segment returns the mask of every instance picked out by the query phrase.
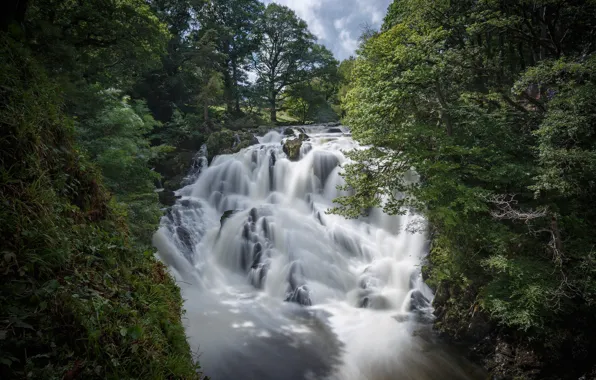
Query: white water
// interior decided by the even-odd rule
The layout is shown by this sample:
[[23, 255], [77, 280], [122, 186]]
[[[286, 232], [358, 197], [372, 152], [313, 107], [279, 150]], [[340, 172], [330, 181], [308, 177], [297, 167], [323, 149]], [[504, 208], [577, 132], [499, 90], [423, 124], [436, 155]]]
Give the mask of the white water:
[[[437, 342], [430, 330], [432, 291], [422, 282], [419, 266], [428, 244], [425, 234], [405, 231], [410, 223], [421, 224], [421, 219], [418, 215], [388, 216], [374, 209], [368, 218], [349, 220], [325, 213], [339, 194], [336, 186], [344, 183], [339, 173], [346, 159], [341, 150], [359, 148], [348, 134], [319, 127], [306, 127], [310, 140], [303, 145], [299, 162], [289, 162], [282, 150], [282, 135], [274, 131], [258, 139], [260, 143], [237, 154], [216, 157], [208, 168], [203, 159], [199, 177], [189, 177], [196, 181], [180, 190], [181, 199], [168, 213], [154, 239], [160, 257], [170, 268], [182, 289], [187, 313], [185, 323], [191, 347], [199, 353], [203, 371], [214, 379], [460, 379], [473, 378], [474, 369]], [[234, 211], [227, 219], [220, 220], [225, 211]]]

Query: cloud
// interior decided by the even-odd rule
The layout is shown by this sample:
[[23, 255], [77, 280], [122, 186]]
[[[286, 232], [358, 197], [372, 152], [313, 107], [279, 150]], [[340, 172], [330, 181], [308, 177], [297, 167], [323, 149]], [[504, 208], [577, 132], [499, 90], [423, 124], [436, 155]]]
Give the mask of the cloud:
[[[392, 0], [276, 0], [275, 2], [287, 6], [295, 11], [297, 15], [308, 23], [310, 31], [318, 37], [319, 41], [330, 49], [338, 60], [345, 59], [354, 54], [358, 46], [358, 40], [366, 24], [376, 28], [380, 27], [387, 9]], [[272, 0], [264, 0], [266, 4]]]

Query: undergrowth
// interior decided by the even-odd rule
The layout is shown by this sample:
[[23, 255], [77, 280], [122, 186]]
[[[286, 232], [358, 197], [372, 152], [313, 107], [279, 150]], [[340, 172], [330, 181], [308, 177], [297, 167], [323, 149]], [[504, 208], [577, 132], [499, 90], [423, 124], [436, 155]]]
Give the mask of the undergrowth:
[[101, 175], [74, 143], [73, 122], [63, 112], [60, 92], [43, 68], [36, 63], [25, 46], [5, 36], [0, 36], [0, 145], [0, 277], [0, 379], [73, 379], [77, 378], [118, 379], [191, 379], [200, 377], [181, 324], [182, 302], [179, 290], [163, 265], [155, 259], [150, 251], [144, 252], [132, 245], [125, 210], [115, 202], [102, 183]]

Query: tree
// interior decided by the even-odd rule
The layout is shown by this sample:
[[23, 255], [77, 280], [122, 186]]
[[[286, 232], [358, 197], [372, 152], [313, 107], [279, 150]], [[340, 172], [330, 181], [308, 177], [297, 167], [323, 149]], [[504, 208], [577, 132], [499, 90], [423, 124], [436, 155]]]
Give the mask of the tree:
[[291, 9], [271, 2], [267, 7], [263, 17], [258, 26], [259, 30], [262, 35], [261, 45], [258, 52], [254, 56], [254, 68], [258, 76], [257, 80], [266, 90], [266, 98], [269, 104], [272, 122], [276, 122], [277, 103], [287, 87], [309, 80], [326, 71], [330, 65], [336, 64], [331, 53], [324, 47], [315, 43], [315, 38], [308, 30], [307, 25], [303, 20], [299, 19]]
[[218, 51], [223, 56], [223, 63], [221, 67], [224, 85], [224, 96], [229, 113], [239, 115], [241, 112], [240, 105], [242, 93], [241, 87], [245, 84], [247, 77], [246, 71], [249, 59], [258, 48], [260, 41], [260, 35], [256, 23], [263, 17], [264, 7], [262, 3], [256, 0], [211, 0], [203, 9], [199, 17], [202, 21], [204, 28], [214, 30], [217, 39], [216, 44]]
[[313, 83], [308, 82], [304, 82], [291, 87], [288, 91], [288, 98], [285, 103], [285, 106], [289, 111], [292, 116], [299, 117], [300, 123], [305, 124], [308, 120], [312, 120], [315, 116], [316, 112], [322, 105], [327, 104], [323, 92], [314, 87]]
[[[398, 0], [393, 3], [381, 31], [362, 43], [351, 71], [352, 84], [343, 103], [354, 138], [370, 148], [348, 153], [353, 163], [345, 167], [346, 188], [354, 195], [339, 198], [337, 212], [354, 218], [377, 206], [390, 213], [403, 213], [414, 207], [428, 218], [434, 245], [429, 257], [428, 282], [444, 292], [436, 297], [441, 330], [456, 335], [466, 332], [474, 314], [494, 323], [499, 338], [508, 337], [510, 344], [531, 346], [544, 363], [563, 360], [586, 363], [569, 377], [589, 373], [596, 340], [589, 326], [596, 322], [596, 285], [594, 267], [596, 238], [587, 232], [596, 229], [593, 207], [595, 156], [594, 133], [594, 55], [596, 51], [592, 36], [596, 32], [594, 3], [581, 1], [485, 1], [457, 1]], [[581, 349], [561, 356], [568, 344]], [[518, 376], [515, 371], [526, 371], [514, 366], [506, 374]], [[531, 376], [544, 379], [549, 369]], [[412, 169], [420, 180], [412, 181]]]
[[355, 63], [356, 62], [355, 57], [351, 56], [351, 57], [347, 59], [342, 61], [339, 65], [338, 70], [338, 83], [337, 97], [340, 104], [342, 110], [342, 114], [345, 114], [345, 108], [344, 104], [346, 101], [346, 97], [349, 91], [353, 86], [352, 74]]
[[217, 53], [217, 36], [216, 31], [203, 28], [197, 17], [206, 5], [206, 1], [198, 0], [177, 1], [171, 0], [154, 0], [152, 4], [153, 9], [167, 25], [170, 33], [170, 39], [167, 45], [167, 53], [161, 57], [161, 66], [145, 73], [143, 77], [135, 84], [132, 94], [134, 98], [146, 99], [148, 105], [157, 120], [166, 123], [170, 121], [176, 111], [202, 113], [202, 103], [199, 108], [198, 98], [203, 90], [203, 84], [208, 83], [213, 70], [218, 70], [221, 64], [222, 56]]
[[131, 85], [135, 79], [146, 71], [159, 65], [160, 58], [163, 53], [167, 39], [167, 30], [144, 0], [126, 0], [115, 2], [108, 8], [103, 0], [91, 0], [80, 3], [72, 0], [66, 2], [51, 0], [41, 0], [29, 3], [25, 25], [32, 49], [43, 61], [49, 71], [72, 83], [82, 79], [89, 83], [99, 83], [103, 85], [123, 88]]

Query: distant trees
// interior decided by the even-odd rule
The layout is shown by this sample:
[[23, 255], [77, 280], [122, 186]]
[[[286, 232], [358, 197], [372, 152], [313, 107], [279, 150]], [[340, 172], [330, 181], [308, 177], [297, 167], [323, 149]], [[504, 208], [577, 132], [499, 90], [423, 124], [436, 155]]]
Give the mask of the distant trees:
[[269, 105], [272, 123], [278, 119], [276, 115], [278, 103], [285, 91], [290, 86], [297, 85], [321, 76], [333, 66], [337, 64], [329, 50], [322, 46], [315, 43], [315, 38], [308, 30], [307, 24], [296, 16], [295, 12], [288, 8], [271, 2], [267, 7], [263, 17], [257, 26], [261, 34], [261, 43], [258, 50], [254, 55], [254, 69], [258, 76], [257, 80], [264, 90], [266, 99]]
[[258, 50], [261, 40], [261, 34], [257, 26], [264, 13], [264, 6], [259, 0], [211, 0], [206, 5], [199, 16], [204, 28], [214, 30], [216, 37], [216, 46], [223, 59], [220, 68], [223, 76], [224, 90], [224, 97], [228, 112], [238, 117], [241, 113], [241, 98], [243, 93], [242, 89], [245, 85], [247, 80], [247, 74], [253, 53]]

